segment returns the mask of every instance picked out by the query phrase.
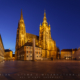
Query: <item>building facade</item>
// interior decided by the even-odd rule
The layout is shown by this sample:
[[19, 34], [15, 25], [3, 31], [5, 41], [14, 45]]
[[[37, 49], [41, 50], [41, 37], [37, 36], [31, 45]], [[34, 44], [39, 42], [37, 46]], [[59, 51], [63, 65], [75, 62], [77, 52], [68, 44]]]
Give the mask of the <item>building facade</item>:
[[9, 49], [5, 49], [4, 59], [7, 60], [12, 60], [13, 52], [13, 51]]
[[79, 60], [80, 60], [80, 48], [78, 48], [74, 53], [72, 56], [72, 59]]
[[62, 49], [61, 52], [61, 59], [73, 59], [74, 57], [72, 56], [76, 53], [77, 49]]
[[[26, 42], [28, 43], [24, 43], [26, 44], [20, 48], [18, 52], [19, 52], [18, 59], [19, 60], [33, 60], [33, 43], [29, 42]], [[42, 60], [41, 54], [42, 52], [41, 53], [42, 49], [40, 47], [36, 46], [35, 47], [35, 60]]]
[[2, 39], [0, 34], [0, 61], [1, 63], [4, 59], [4, 53], [5, 53], [3, 44]]
[[29, 33], [26, 33], [25, 25], [22, 13], [22, 9], [21, 11], [21, 15], [20, 20], [18, 24], [17, 32], [16, 41], [15, 54], [15, 58], [18, 59], [20, 50], [21, 47], [25, 45], [25, 44], [29, 42], [32, 43], [33, 41], [33, 37], [35, 40], [35, 45], [42, 49], [41, 54], [42, 54], [41, 57], [44, 58], [49, 58], [53, 57], [55, 60], [57, 58], [58, 50], [57, 46], [56, 48], [56, 43], [51, 37], [51, 29], [50, 24], [48, 25], [45, 11], [44, 14], [44, 15], [42, 24], [40, 24], [39, 29], [39, 36], [34, 35]]

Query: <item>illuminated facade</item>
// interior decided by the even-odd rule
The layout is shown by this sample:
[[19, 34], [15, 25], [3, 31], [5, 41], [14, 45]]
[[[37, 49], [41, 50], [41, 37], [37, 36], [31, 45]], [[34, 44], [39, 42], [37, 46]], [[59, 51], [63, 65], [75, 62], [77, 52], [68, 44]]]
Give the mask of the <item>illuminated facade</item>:
[[54, 40], [52, 40], [51, 35], [51, 29], [50, 24], [48, 25], [46, 17], [46, 13], [44, 11], [44, 16], [43, 20], [42, 25], [40, 23], [39, 34], [39, 45], [42, 49], [42, 57], [47, 58], [48, 58], [52, 57], [56, 59], [57, 53], [57, 49], [56, 44]]
[[[18, 61], [19, 60], [33, 60], [33, 44], [29, 42], [28, 42], [23, 46], [19, 49]], [[35, 59], [37, 60], [41, 60], [42, 58], [41, 57], [41, 53], [42, 49], [37, 46], [35, 46], [35, 55], [36, 53]]]
[[48, 25], [46, 17], [46, 13], [44, 11], [44, 16], [42, 24], [40, 24], [39, 31], [39, 36], [34, 35], [29, 33], [26, 33], [25, 25], [22, 13], [22, 9], [21, 11], [21, 15], [20, 20], [18, 24], [17, 33], [16, 42], [16, 46], [15, 57], [17, 60], [20, 52], [20, 48], [25, 45], [25, 44], [29, 42], [32, 43], [34, 37], [35, 41], [35, 45], [42, 49], [41, 54], [42, 54], [41, 57], [44, 58], [49, 58], [53, 57], [55, 60], [57, 58], [58, 50], [57, 46], [56, 48], [56, 43], [53, 39], [52, 41], [51, 34], [51, 29], [50, 24]]
[[79, 60], [80, 60], [80, 46], [74, 53], [72, 56], [72, 59]]
[[5, 53], [3, 44], [2, 39], [0, 34], [0, 62], [4, 60], [4, 53]]
[[74, 57], [72, 56], [76, 53], [77, 49], [65, 49], [61, 50], [61, 59], [73, 59]]
[[5, 49], [4, 59], [7, 60], [12, 60], [13, 53], [14, 52], [9, 49]]

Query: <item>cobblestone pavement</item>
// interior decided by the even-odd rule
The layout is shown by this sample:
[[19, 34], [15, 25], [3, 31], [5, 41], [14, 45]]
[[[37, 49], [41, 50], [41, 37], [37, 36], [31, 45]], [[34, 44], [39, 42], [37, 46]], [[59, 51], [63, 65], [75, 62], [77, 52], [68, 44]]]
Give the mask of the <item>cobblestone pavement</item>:
[[71, 61], [67, 60], [69, 61], [63, 60], [55, 60], [53, 61], [9, 61], [1, 62], [0, 65], [0, 80], [80, 80], [80, 61], [73, 61], [69, 60]]

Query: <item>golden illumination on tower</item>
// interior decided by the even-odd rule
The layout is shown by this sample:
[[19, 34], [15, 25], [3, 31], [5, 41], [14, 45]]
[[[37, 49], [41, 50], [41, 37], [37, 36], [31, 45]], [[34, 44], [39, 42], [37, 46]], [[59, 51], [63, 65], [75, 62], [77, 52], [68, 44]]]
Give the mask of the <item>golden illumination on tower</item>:
[[26, 33], [26, 31], [23, 17], [22, 11], [21, 9], [21, 13], [20, 20], [18, 24], [17, 34], [16, 41], [16, 48], [15, 55], [17, 60], [17, 56], [19, 56], [19, 50], [23, 45], [24, 47], [24, 44], [28, 42], [32, 43], [34, 37], [35, 41], [35, 45], [36, 45], [42, 49], [42, 53], [41, 53], [43, 58], [52, 58], [50, 57], [56, 58], [57, 50], [56, 44], [54, 40], [52, 40], [51, 35], [51, 28], [49, 23], [49, 26], [47, 20], [46, 16], [46, 12], [44, 10], [44, 15], [42, 25], [40, 22], [39, 29], [39, 36], [34, 35], [29, 33]]
[[20, 19], [18, 25], [17, 31], [16, 44], [16, 49], [15, 53], [16, 59], [18, 54], [18, 49], [25, 44], [26, 40], [26, 31], [24, 21], [22, 11], [21, 9], [21, 14]]
[[50, 24], [48, 25], [46, 16], [46, 12], [44, 10], [44, 15], [42, 25], [40, 23], [40, 26], [39, 31], [40, 29], [39, 34], [39, 46], [42, 47], [43, 51], [42, 49], [42, 57], [48, 58], [52, 57], [56, 58], [57, 50], [56, 44], [54, 40], [52, 40], [51, 35], [51, 30], [50, 32], [51, 29]]

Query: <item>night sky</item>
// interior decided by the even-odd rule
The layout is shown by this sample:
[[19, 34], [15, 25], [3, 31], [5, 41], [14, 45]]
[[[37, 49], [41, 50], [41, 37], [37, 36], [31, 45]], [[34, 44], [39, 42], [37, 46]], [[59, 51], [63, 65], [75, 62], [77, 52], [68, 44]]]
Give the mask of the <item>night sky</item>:
[[51, 28], [51, 32], [52, 40], [53, 38], [56, 42], [56, 46], [59, 47], [60, 50], [65, 49], [79, 48], [80, 46], [80, 0], [0, 0], [0, 33], [3, 41], [4, 47], [5, 49], [9, 49], [9, 48], [14, 51], [13, 52], [15, 51], [16, 37], [17, 30], [18, 24], [19, 19], [20, 21], [21, 10], [22, 8], [23, 16], [26, 28], [26, 32], [37, 35], [39, 35], [39, 26], [41, 22], [42, 24], [43, 20], [44, 10], [46, 10], [46, 14], [48, 25], [50, 22]]

